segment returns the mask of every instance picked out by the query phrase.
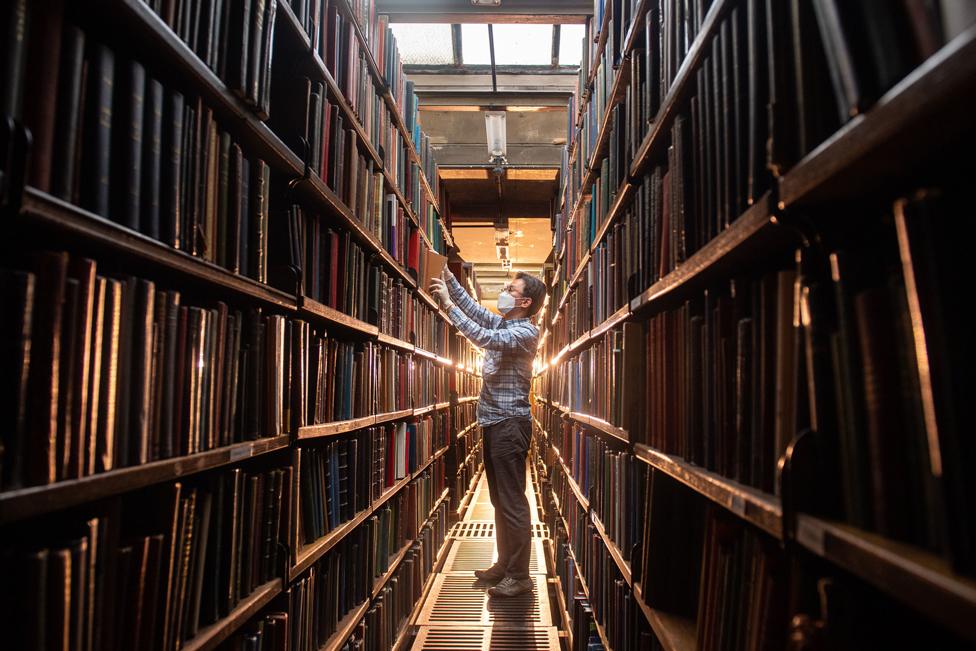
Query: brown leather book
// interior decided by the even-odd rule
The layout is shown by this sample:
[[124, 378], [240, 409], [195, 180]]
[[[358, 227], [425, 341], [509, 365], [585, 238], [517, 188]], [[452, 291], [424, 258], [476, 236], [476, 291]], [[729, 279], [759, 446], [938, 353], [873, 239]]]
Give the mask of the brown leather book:
[[155, 283], [145, 280], [138, 280], [133, 308], [131, 360], [127, 382], [130, 386], [128, 421], [125, 426], [130, 445], [127, 463], [131, 465], [145, 464], [150, 458], [150, 422], [152, 387], [150, 383], [152, 367], [153, 317], [155, 305]]
[[117, 400], [119, 377], [119, 347], [122, 300], [122, 282], [112, 279], [106, 279], [102, 336], [101, 367], [102, 387], [98, 397], [98, 415], [96, 441], [96, 471], [111, 471], [115, 466], [115, 455], [117, 416]]
[[158, 509], [159, 519], [163, 526], [163, 541], [161, 551], [160, 611], [161, 617], [157, 625], [158, 629], [157, 638], [159, 642], [157, 649], [165, 650], [174, 648], [171, 622], [173, 617], [177, 584], [178, 550], [178, 542], [182, 496], [182, 484], [174, 481], [161, 495]]
[[71, 640], [71, 608], [72, 594], [71, 587], [72, 561], [70, 549], [60, 549], [50, 553], [48, 561], [47, 576], [48, 581], [47, 594], [47, 602], [45, 612], [47, 645], [47, 649], [69, 649]]
[[73, 378], [74, 357], [76, 350], [74, 334], [77, 328], [78, 296], [78, 280], [68, 277], [65, 282], [65, 290], [63, 310], [63, 324], [61, 336], [59, 366], [61, 370], [59, 381], [57, 413], [56, 476], [59, 481], [68, 477], [73, 435], [71, 418], [73, 391]]
[[23, 114], [25, 125], [31, 130], [32, 142], [28, 183], [47, 193], [51, 188], [52, 159], [57, 107], [58, 73], [62, 40], [63, 10], [64, 4], [58, 0], [31, 0], [30, 5], [30, 16], [26, 67]]
[[31, 335], [31, 358], [28, 382], [30, 387], [28, 408], [31, 445], [27, 451], [26, 481], [27, 485], [48, 484], [57, 479], [57, 411], [59, 399], [60, 365], [60, 347], [63, 307], [65, 296], [68, 256], [66, 252], [41, 252], [34, 256], [34, 272], [36, 276], [35, 298], [40, 299], [36, 302]]
[[96, 275], [96, 263], [91, 259], [74, 257], [69, 264], [69, 275], [77, 284], [77, 296], [75, 304], [74, 324], [66, 340], [73, 349], [71, 366], [64, 369], [64, 373], [71, 376], [70, 388], [71, 392], [69, 414], [71, 442], [65, 472], [65, 477], [76, 478], [84, 476], [88, 457], [89, 389], [90, 377], [92, 373], [92, 341], [94, 320]]
[[80, 151], [79, 141], [81, 129], [84, 99], [85, 63], [85, 33], [78, 27], [71, 25], [64, 25], [57, 93], [57, 101], [51, 157], [52, 163], [50, 193], [66, 201], [77, 203], [76, 186], [79, 173], [77, 162]]

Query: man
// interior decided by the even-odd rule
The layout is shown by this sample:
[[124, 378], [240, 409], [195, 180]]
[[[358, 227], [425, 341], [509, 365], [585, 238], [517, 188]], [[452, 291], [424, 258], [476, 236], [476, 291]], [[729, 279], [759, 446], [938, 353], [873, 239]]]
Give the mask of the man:
[[498, 560], [491, 568], [474, 571], [478, 579], [495, 584], [488, 592], [491, 596], [513, 597], [531, 590], [532, 586], [528, 571], [531, 547], [531, 523], [525, 489], [525, 463], [531, 436], [529, 390], [539, 333], [530, 320], [541, 308], [545, 294], [545, 284], [535, 277], [520, 272], [501, 292], [498, 299], [499, 316], [479, 305], [462, 287], [450, 271], [445, 269], [444, 279], [433, 278], [430, 288], [454, 324], [467, 339], [486, 352], [482, 370], [483, 384], [478, 407], [478, 421], [483, 430], [484, 457], [491, 502], [495, 508], [495, 524]]

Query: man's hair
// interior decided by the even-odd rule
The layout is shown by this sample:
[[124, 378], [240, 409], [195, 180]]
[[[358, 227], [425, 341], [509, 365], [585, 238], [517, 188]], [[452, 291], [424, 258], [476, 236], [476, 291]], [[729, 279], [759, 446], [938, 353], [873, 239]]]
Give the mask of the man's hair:
[[524, 284], [523, 296], [532, 299], [532, 302], [528, 309], [529, 317], [533, 316], [541, 310], [546, 293], [546, 286], [541, 280], [529, 274], [522, 272], [517, 272], [515, 276], [515, 280], [521, 279]]

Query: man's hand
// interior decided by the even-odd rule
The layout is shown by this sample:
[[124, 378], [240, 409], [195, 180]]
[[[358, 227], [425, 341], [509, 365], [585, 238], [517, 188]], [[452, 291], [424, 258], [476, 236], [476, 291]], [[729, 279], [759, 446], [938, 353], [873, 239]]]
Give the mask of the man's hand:
[[449, 281], [450, 279], [455, 278], [453, 273], [446, 264], [442, 270], [441, 278], [445, 281]]
[[445, 281], [439, 278], [432, 278], [430, 283], [429, 290], [434, 297], [440, 302], [442, 308], [446, 311], [453, 307], [453, 303], [451, 302], [449, 292]]

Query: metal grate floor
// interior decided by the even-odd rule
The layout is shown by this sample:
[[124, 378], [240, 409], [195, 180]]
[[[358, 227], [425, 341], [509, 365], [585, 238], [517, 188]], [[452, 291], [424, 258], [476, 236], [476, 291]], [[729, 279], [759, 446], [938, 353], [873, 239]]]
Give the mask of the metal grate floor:
[[527, 492], [532, 520], [532, 548], [529, 569], [534, 586], [532, 591], [515, 598], [491, 598], [487, 593], [488, 585], [473, 577], [473, 570], [489, 567], [497, 558], [495, 539], [494, 510], [490, 500], [486, 477], [482, 476], [470, 499], [470, 504], [463, 520], [454, 525], [450, 533], [450, 547], [414, 623], [417, 631], [412, 647], [413, 651], [560, 651], [559, 632], [554, 623], [559, 619], [551, 609], [544, 543], [549, 534], [547, 527], [539, 521], [534, 485], [527, 480]]

